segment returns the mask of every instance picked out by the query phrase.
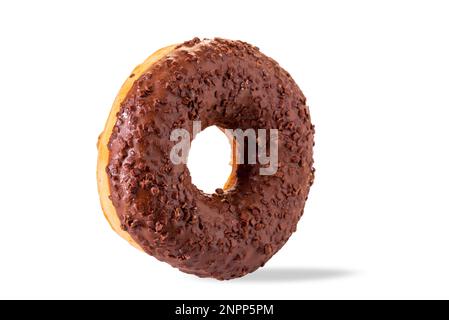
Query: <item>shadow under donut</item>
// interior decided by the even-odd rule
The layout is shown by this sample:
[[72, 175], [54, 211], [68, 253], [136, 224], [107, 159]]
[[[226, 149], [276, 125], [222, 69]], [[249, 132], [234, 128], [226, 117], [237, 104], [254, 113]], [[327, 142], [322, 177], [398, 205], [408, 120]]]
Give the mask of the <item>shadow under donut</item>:
[[291, 282], [314, 281], [327, 280], [352, 276], [356, 274], [356, 271], [334, 268], [312, 268], [290, 267], [281, 267], [279, 268], [263, 268], [235, 281], [238, 282]]

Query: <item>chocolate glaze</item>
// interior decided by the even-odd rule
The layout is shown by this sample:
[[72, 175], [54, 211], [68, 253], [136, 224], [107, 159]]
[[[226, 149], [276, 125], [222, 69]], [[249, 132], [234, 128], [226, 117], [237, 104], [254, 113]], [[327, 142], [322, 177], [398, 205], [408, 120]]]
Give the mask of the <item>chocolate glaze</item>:
[[[106, 169], [111, 189], [111, 199], [125, 231], [149, 254], [185, 272], [204, 277], [229, 279], [242, 276], [264, 265], [285, 243], [296, 229], [297, 223], [302, 214], [314, 174], [312, 154], [314, 129], [304, 95], [289, 74], [274, 61], [261, 53], [258, 48], [243, 42], [220, 39], [202, 40], [195, 38], [176, 47], [174, 51], [157, 62], [135, 82], [122, 104], [109, 142], [110, 158]], [[169, 140], [171, 131], [176, 128], [184, 128], [192, 134], [193, 120], [200, 120], [203, 129], [211, 125], [232, 129], [262, 128], [279, 130], [279, 167], [277, 173], [271, 176], [259, 175], [259, 165], [237, 165], [237, 184], [230, 190], [217, 192], [211, 195], [205, 194], [193, 185], [186, 165], [173, 165], [170, 160], [170, 150], [177, 143]]]

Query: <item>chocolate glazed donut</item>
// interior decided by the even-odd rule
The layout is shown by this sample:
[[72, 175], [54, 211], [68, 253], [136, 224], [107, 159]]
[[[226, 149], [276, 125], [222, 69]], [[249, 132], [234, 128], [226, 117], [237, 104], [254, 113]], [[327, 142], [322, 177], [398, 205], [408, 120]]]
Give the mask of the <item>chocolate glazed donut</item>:
[[[202, 40], [196, 38], [182, 44], [161, 49], [136, 68], [122, 88], [115, 102], [104, 131], [99, 140], [98, 183], [103, 210], [113, 228], [136, 247], [182, 271], [202, 277], [229, 279], [245, 275], [264, 265], [286, 242], [296, 229], [298, 220], [302, 215], [314, 174], [312, 154], [314, 129], [304, 95], [289, 74], [274, 61], [263, 54], [255, 47], [243, 42], [220, 39]], [[227, 185], [213, 194], [205, 194], [193, 184], [186, 164], [173, 164], [169, 155], [176, 142], [169, 139], [173, 129], [186, 129], [193, 138], [193, 121], [201, 121], [202, 129], [214, 125], [224, 129], [278, 129], [278, 168], [274, 175], [260, 175], [261, 164], [236, 164]]]

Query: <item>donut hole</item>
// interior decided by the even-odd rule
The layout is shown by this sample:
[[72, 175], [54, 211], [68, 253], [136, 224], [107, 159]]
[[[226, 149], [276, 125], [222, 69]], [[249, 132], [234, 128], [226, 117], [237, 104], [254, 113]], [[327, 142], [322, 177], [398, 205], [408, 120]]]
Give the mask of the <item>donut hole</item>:
[[232, 172], [232, 160], [231, 162], [232, 149], [229, 140], [224, 133], [216, 126], [210, 126], [197, 134], [191, 145], [187, 161], [187, 166], [190, 172], [192, 183], [199, 189], [205, 193], [213, 194], [216, 189], [223, 189]]

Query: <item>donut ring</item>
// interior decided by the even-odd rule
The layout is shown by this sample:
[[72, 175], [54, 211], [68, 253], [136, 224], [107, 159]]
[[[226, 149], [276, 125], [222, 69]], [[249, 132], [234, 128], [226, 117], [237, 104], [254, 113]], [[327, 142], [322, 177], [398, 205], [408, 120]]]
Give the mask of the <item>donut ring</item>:
[[[264, 265], [285, 243], [296, 229], [298, 221], [302, 214], [314, 176], [312, 151], [314, 130], [304, 95], [289, 74], [274, 61], [261, 53], [259, 49], [244, 42], [220, 39], [202, 40], [196, 38], [183, 44], [166, 47], [156, 52], [135, 69], [120, 90], [115, 100], [104, 130], [98, 141], [99, 155], [97, 169], [97, 179], [102, 209], [112, 228], [134, 246], [182, 271], [202, 277], [213, 277], [219, 279], [231, 279], [245, 275]], [[260, 175], [261, 164], [236, 164], [236, 139], [233, 140], [233, 170], [226, 185], [212, 194], [204, 194], [192, 184], [187, 165], [170, 162], [170, 151], [177, 142], [169, 140], [172, 129], [186, 129], [193, 137], [193, 121], [200, 121], [203, 129], [212, 125], [225, 129], [278, 129], [277, 145], [278, 159], [277, 171], [272, 175]]]

